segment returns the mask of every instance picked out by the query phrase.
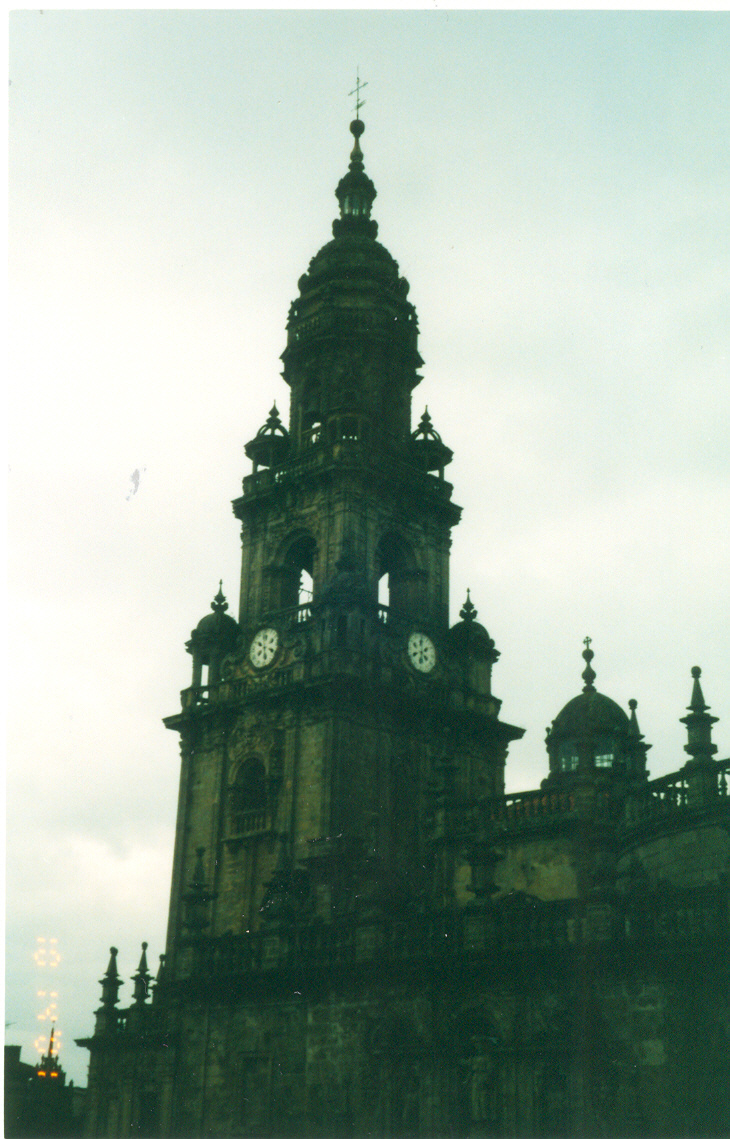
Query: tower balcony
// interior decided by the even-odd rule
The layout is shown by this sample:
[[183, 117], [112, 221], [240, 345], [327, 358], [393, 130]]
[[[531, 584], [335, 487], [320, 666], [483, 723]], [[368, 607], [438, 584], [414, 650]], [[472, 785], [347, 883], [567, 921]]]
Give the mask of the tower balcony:
[[321, 433], [307, 440], [307, 444], [277, 467], [261, 469], [243, 478], [243, 496], [233, 502], [234, 514], [239, 518], [248, 506], [306, 482], [328, 480], [341, 471], [355, 471], [385, 487], [396, 485], [427, 499], [447, 510], [452, 517], [452, 525], [460, 518], [461, 508], [451, 503], [452, 485], [438, 476], [425, 471], [393, 450], [374, 448], [352, 431], [343, 430], [335, 441], [325, 439]]

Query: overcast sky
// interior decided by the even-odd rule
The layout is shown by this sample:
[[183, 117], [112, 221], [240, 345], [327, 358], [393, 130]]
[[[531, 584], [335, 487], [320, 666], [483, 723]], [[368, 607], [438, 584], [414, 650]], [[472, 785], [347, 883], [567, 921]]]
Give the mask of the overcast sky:
[[[730, 661], [727, 648], [729, 457], [728, 449], [729, 14], [644, 13], [41, 11], [11, 16], [11, 615], [7, 1037], [31, 1061], [47, 993], [56, 992], [63, 1064], [83, 1083], [87, 1057], [71, 1041], [91, 1032], [110, 945], [119, 946], [126, 1002], [144, 938], [155, 963], [164, 943], [178, 776], [178, 738], [163, 728], [192, 672], [184, 643], [222, 582], [236, 613], [240, 529], [229, 506], [250, 466], [242, 452], [274, 402], [289, 407], [280, 373], [287, 309], [310, 258], [329, 239], [337, 182], [347, 168], [356, 65], [367, 82], [363, 147], [382, 241], [399, 262], [420, 317], [424, 381], [413, 395], [416, 420], [425, 404], [455, 459], [448, 471], [464, 513], [452, 550], [452, 621], [468, 588], [502, 655], [493, 676], [504, 719], [528, 729], [508, 761], [509, 789], [535, 788], [546, 772], [544, 729], [581, 686], [583, 637], [592, 636], [598, 688], [623, 705], [635, 696], [653, 776], [682, 766], [691, 665], [700, 664], [721, 757], [730, 752]], [[39, 937], [56, 938], [60, 961], [54, 970], [34, 959]]]

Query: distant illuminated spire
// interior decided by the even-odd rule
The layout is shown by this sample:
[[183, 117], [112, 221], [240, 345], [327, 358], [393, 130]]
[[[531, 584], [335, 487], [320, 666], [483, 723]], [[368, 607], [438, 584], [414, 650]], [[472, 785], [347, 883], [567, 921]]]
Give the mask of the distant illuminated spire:
[[50, 1036], [48, 1052], [42, 1056], [35, 1069], [36, 1077], [45, 1081], [55, 1081], [59, 1087], [65, 1085], [65, 1074], [59, 1063], [57, 1050], [54, 1055], [55, 1026], [52, 1026]]

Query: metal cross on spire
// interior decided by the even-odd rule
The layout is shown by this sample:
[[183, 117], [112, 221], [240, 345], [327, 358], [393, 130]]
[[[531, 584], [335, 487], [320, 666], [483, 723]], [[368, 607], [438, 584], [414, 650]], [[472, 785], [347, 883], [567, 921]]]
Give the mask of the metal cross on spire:
[[584, 640], [583, 644], [584, 643], [587, 649], [589, 649], [593, 639], [587, 636]]
[[366, 103], [360, 99], [360, 94], [364, 87], [368, 85], [367, 82], [361, 83], [359, 77], [359, 66], [357, 72], [357, 77], [356, 88], [351, 91], [348, 96], [352, 97], [354, 94], [356, 98], [355, 103], [356, 118], [359, 119], [359, 111]]

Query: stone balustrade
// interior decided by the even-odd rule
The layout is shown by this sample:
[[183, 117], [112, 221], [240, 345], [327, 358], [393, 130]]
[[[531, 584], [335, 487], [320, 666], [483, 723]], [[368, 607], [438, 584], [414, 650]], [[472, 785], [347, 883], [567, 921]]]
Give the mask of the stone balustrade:
[[547, 951], [568, 952], [595, 947], [616, 952], [634, 949], [654, 953], [669, 942], [693, 947], [726, 944], [729, 930], [727, 889], [724, 885], [634, 903], [630, 896], [611, 903], [578, 905], [573, 901], [542, 903], [521, 894], [493, 906], [467, 906], [461, 910], [417, 915], [406, 921], [381, 916], [276, 928], [243, 935], [199, 939], [191, 976], [212, 979], [285, 970], [306, 973], [366, 965], [381, 968], [390, 964], [449, 970], [458, 962], [512, 960], [515, 954], [542, 954]]

